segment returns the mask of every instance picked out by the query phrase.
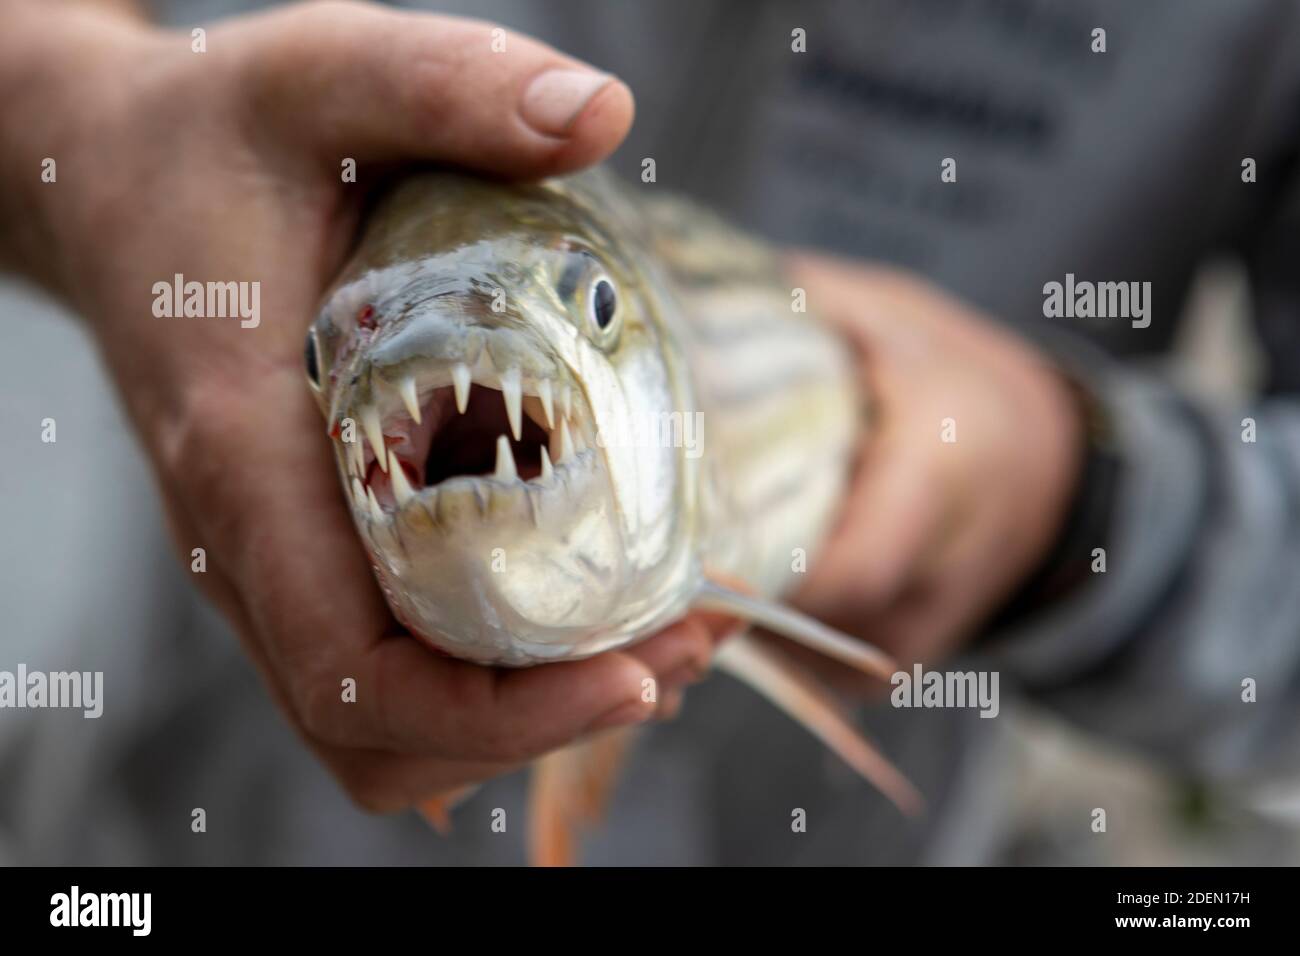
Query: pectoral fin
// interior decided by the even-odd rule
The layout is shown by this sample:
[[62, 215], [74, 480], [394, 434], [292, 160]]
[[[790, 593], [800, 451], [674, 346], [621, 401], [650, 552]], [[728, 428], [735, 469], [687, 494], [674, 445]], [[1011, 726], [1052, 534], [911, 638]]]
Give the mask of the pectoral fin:
[[468, 785], [451, 791], [445, 794], [427, 799], [417, 807], [420, 814], [441, 836], [448, 836], [451, 831], [450, 813], [453, 808], [478, 790], [476, 785]]
[[702, 584], [692, 606], [701, 609], [719, 611], [752, 623], [847, 665], [888, 682], [899, 668], [896, 662], [881, 650], [863, 641], [835, 630], [810, 617], [778, 603], [761, 599], [707, 579]]
[[753, 688], [807, 729], [865, 779], [877, 788], [906, 815], [913, 816], [923, 810], [923, 798], [913, 786], [852, 724], [831, 691], [811, 673], [774, 645], [749, 635], [743, 635], [722, 643], [715, 655], [715, 665]]

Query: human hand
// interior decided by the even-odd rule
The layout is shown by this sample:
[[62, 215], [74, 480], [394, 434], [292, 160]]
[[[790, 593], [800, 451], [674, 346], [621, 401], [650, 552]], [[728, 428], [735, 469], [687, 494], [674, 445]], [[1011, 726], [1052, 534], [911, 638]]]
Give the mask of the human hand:
[[[323, 289], [342, 264], [369, 185], [381, 170], [408, 161], [446, 162], [506, 176], [539, 177], [593, 164], [613, 150], [630, 126], [633, 106], [626, 86], [525, 37], [508, 32], [497, 54], [491, 24], [347, 4], [320, 2], [230, 21], [207, 32], [205, 53], [193, 52], [189, 35], [161, 32], [96, 8], [72, 4], [53, 14], [18, 3], [6, 12], [12, 69], [32, 80], [0, 121], [0, 141], [30, 190], [2, 201], [32, 226], [3, 252], [85, 314], [150, 458], [180, 553], [205, 548], [207, 569], [197, 580], [230, 619], [285, 714], [360, 804], [379, 811], [405, 807], [491, 776], [598, 728], [640, 722], [657, 710], [643, 695], [643, 680], [656, 678], [660, 704], [674, 708], [680, 686], [705, 668], [713, 643], [703, 622], [690, 619], [628, 652], [520, 671], [493, 670], [439, 657], [400, 632], [376, 586], [344, 504], [321, 420], [305, 385], [301, 348]], [[260, 314], [254, 328], [235, 318], [155, 318], [155, 284], [184, 280], [260, 283]], [[57, 159], [57, 182], [38, 181], [44, 156]], [[357, 183], [342, 181], [342, 162], [357, 161]], [[355, 679], [356, 703], [343, 702], [342, 684]]]
[[863, 449], [839, 524], [797, 595], [797, 603], [827, 622], [871, 641], [906, 663], [935, 660], [951, 652], [1006, 599], [1044, 557], [1065, 517], [1081, 465], [1083, 428], [1079, 409], [1063, 378], [1031, 347], [941, 291], [893, 270], [798, 254], [791, 259], [795, 283], [807, 290], [809, 305], [841, 329], [857, 347], [872, 410]]

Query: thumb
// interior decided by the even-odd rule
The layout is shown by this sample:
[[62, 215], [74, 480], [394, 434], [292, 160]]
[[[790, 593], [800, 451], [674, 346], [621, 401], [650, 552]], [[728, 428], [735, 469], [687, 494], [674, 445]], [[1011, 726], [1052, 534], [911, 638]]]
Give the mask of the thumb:
[[257, 119], [279, 132], [283, 139], [318, 156], [370, 162], [432, 160], [511, 177], [541, 177], [592, 165], [613, 152], [629, 130], [634, 110], [631, 92], [623, 83], [530, 38], [484, 22], [418, 13], [401, 13], [354, 3], [321, 3], [277, 11], [244, 21], [252, 36], [242, 56], [242, 79]]

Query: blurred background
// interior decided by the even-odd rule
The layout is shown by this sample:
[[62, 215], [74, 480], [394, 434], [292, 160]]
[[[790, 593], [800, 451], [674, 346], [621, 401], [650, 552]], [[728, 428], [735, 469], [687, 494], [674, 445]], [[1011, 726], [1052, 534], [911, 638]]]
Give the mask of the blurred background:
[[[767, 238], [910, 267], [1014, 327], [1042, 322], [1042, 284], [1072, 271], [1082, 278], [1152, 281], [1153, 325], [1078, 320], [1072, 330], [1130, 365], [1173, 376], [1206, 402], [1238, 401], [1300, 389], [1295, 226], [1300, 10], [1288, 3], [875, 0], [860, 3], [678, 2], [627, 5], [576, 0], [411, 5], [497, 20], [619, 74], [638, 96], [638, 123], [613, 164], [628, 177], [654, 156], [661, 185], [696, 196]], [[488, 783], [456, 812], [454, 834], [442, 839], [412, 814], [377, 819], [356, 811], [279, 717], [226, 625], [197, 594], [170, 552], [153, 481], [87, 337], [72, 317], [31, 291], [0, 280], [0, 427], [12, 442], [0, 475], [0, 669], [103, 670], [106, 702], [100, 720], [58, 710], [0, 710], [0, 863], [482, 864], [523, 862], [523, 775]], [[606, 824], [585, 841], [584, 863], [1278, 864], [1300, 862], [1300, 778], [1198, 781], [1019, 699], [1005, 680], [999, 720], [956, 711], [871, 710], [862, 724], [934, 804], [925, 821], [907, 822], [806, 734], [744, 688], [719, 675], [693, 690], [678, 721], [648, 729], [626, 767]], [[156, 17], [175, 26], [205, 25], [260, 3], [152, 3]], [[1252, 155], [1271, 176], [1245, 191], [1239, 176], [1241, 157]], [[939, 161], [957, 156], [960, 189], [938, 189]], [[1108, 834], [1092, 834], [1087, 824], [1092, 807], [1108, 807]], [[790, 808], [808, 810], [809, 833], [790, 833]], [[790, 30], [807, 30], [808, 53], [791, 56]], [[1108, 52], [1091, 53], [1090, 30], [1107, 28]], [[56, 418], [58, 443], [42, 444], [39, 422]], [[507, 809], [508, 833], [490, 832], [490, 812]], [[206, 810], [207, 833], [191, 833], [191, 811]]]

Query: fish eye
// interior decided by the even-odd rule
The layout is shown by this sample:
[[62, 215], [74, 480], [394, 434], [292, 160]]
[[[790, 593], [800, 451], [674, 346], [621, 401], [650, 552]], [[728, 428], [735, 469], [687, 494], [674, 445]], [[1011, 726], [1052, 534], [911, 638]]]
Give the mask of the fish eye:
[[611, 341], [617, 332], [618, 304], [617, 295], [613, 284], [608, 278], [600, 277], [592, 283], [588, 297], [588, 311], [593, 328], [599, 340], [606, 342]]
[[320, 389], [318, 349], [316, 337], [314, 329], [308, 332], [304, 348], [304, 357], [308, 377], [313, 387]]

